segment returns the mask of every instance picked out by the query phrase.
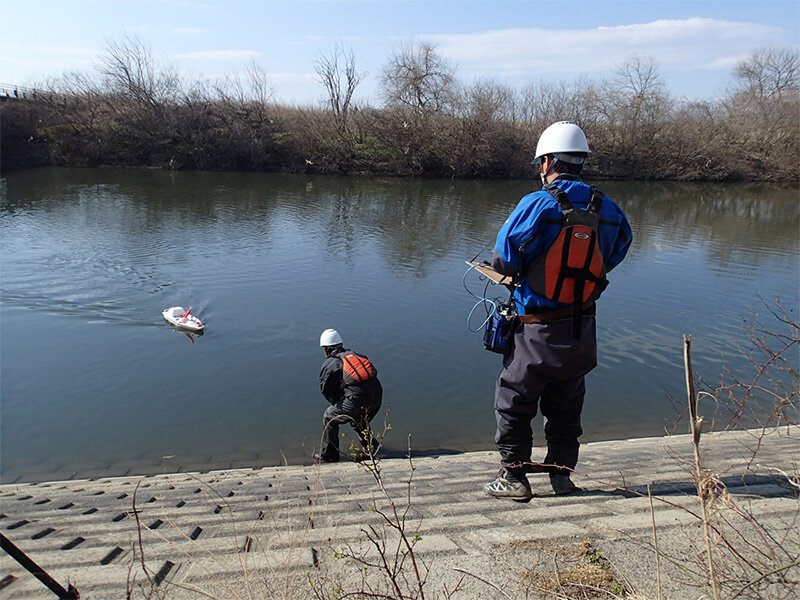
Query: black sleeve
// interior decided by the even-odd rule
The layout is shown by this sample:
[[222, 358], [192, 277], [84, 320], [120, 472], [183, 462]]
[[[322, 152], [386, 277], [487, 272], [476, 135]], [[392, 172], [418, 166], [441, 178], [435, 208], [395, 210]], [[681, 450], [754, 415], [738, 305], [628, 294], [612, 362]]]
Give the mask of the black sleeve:
[[323, 395], [329, 403], [334, 404], [338, 403], [342, 398], [342, 365], [341, 360], [330, 356], [323, 364], [320, 373], [320, 388]]
[[516, 274], [517, 270], [503, 261], [496, 249], [493, 249], [491, 257], [491, 266], [495, 271], [504, 275], [512, 276]]

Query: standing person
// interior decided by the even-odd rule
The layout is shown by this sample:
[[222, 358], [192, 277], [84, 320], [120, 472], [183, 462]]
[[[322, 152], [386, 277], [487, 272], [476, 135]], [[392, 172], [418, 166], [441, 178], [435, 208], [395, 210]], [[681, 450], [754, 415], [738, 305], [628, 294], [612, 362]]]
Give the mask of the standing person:
[[327, 329], [320, 335], [320, 345], [327, 357], [322, 366], [320, 374], [320, 388], [323, 395], [331, 405], [324, 411], [321, 453], [313, 455], [315, 462], [338, 462], [340, 458], [339, 443], [339, 424], [350, 423], [359, 435], [363, 453], [371, 454], [373, 441], [370, 423], [381, 407], [383, 389], [377, 377], [377, 370], [367, 357], [345, 348], [340, 334], [335, 329]]
[[[498, 232], [491, 265], [497, 272], [515, 277], [513, 296], [517, 316], [509, 351], [504, 355], [503, 368], [497, 380], [494, 405], [497, 425], [495, 440], [503, 465], [497, 477], [483, 489], [492, 497], [526, 501], [533, 497], [527, 472], [549, 472], [552, 489], [558, 496], [578, 491], [569, 474], [577, 464], [582, 410], [585, 391], [584, 376], [596, 366], [595, 301], [607, 284], [605, 275], [623, 260], [632, 242], [632, 231], [624, 213], [613, 200], [582, 181], [579, 174], [590, 151], [584, 133], [575, 123], [561, 122], [549, 126], [541, 135], [532, 164], [538, 167], [543, 189], [525, 195]], [[543, 413], [547, 452], [542, 465], [531, 465], [532, 437], [531, 422], [538, 409]]]

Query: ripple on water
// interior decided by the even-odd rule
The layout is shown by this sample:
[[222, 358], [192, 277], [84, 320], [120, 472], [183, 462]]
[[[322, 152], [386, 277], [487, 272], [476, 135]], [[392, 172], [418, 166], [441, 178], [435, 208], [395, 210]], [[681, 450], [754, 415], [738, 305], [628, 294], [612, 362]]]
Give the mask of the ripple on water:
[[[501, 357], [484, 351], [479, 334], [469, 334], [465, 319], [475, 300], [462, 288], [463, 262], [494, 241], [497, 230], [531, 182], [442, 182], [248, 174], [152, 173], [83, 170], [63, 172], [22, 189], [26, 174], [8, 176], [10, 201], [0, 209], [0, 233], [3, 243], [0, 309], [3, 313], [2, 416], [20, 427], [3, 431], [3, 463], [24, 465], [38, 457], [79, 455], [74, 461], [88, 464], [97, 457], [161, 456], [181, 447], [195, 459], [230, 455], [230, 447], [258, 448], [264, 461], [280, 462], [281, 455], [302, 458], [317, 438], [323, 404], [316, 379], [322, 358], [316, 341], [322, 328], [339, 327], [349, 344], [375, 359], [383, 380], [397, 447], [404, 447], [408, 433], [430, 448], [493, 442], [492, 392]], [[636, 238], [628, 259], [610, 275], [611, 284], [598, 305], [600, 364], [589, 378], [591, 434], [659, 430], [672, 409], [665, 392], [677, 397], [682, 389], [682, 334], [693, 335], [698, 371], [710, 382], [726, 363], [740, 367], [741, 317], [763, 297], [797, 298], [797, 205], [765, 192], [754, 206], [747, 190], [730, 197], [727, 186], [702, 190], [704, 201], [697, 203], [690, 185], [651, 187], [616, 182], [610, 188], [624, 197]], [[191, 342], [164, 324], [159, 311], [171, 305], [191, 306], [209, 325], [206, 335]], [[72, 427], [87, 440], [67, 448], [60, 433]]]

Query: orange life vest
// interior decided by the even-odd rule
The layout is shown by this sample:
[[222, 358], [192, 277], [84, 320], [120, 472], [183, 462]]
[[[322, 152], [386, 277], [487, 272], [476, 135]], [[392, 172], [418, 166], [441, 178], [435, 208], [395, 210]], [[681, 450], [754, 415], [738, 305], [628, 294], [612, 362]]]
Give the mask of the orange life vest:
[[343, 372], [343, 378], [345, 385], [356, 383], [361, 383], [375, 377], [376, 373], [375, 369], [367, 358], [348, 351], [337, 356], [342, 360]]
[[573, 336], [579, 337], [581, 315], [584, 306], [598, 298], [607, 285], [605, 261], [599, 246], [597, 231], [603, 198], [601, 193], [592, 186], [590, 202], [585, 210], [575, 208], [564, 191], [551, 182], [544, 187], [557, 201], [562, 212], [562, 229], [550, 247], [532, 263], [527, 273], [527, 284], [536, 294], [550, 300], [573, 306]]

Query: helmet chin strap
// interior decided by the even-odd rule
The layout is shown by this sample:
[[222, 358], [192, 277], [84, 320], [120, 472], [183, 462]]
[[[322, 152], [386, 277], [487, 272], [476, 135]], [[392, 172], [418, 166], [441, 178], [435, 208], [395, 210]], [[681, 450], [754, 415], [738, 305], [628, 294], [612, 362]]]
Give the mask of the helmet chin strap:
[[[550, 163], [546, 171], [542, 172], [540, 165], [540, 178], [543, 185], [547, 184], [547, 176], [552, 172], [555, 161], [549, 158]], [[541, 165], [544, 165], [544, 162], [547, 157], [543, 157]]]

